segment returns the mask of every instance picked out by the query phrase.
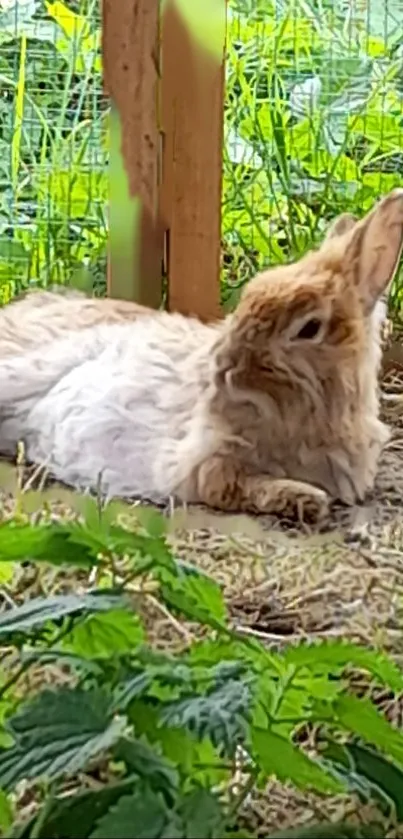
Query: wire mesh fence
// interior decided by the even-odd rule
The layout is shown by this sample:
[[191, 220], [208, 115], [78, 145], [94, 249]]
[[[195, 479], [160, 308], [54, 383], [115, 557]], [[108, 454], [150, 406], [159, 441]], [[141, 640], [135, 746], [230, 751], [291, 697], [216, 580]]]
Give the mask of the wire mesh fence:
[[[222, 229], [222, 299], [227, 307], [233, 307], [243, 283], [260, 268], [301, 256], [322, 234], [329, 220], [344, 211], [360, 216], [383, 194], [403, 183], [403, 0], [227, 0], [227, 47], [224, 125]], [[0, 0], [0, 303], [31, 284], [74, 283], [101, 291], [105, 289], [108, 193], [108, 104], [102, 92], [100, 0]], [[399, 282], [394, 289], [394, 303], [399, 299]]]
[[102, 93], [100, 0], [69, 0], [68, 4], [41, 0], [0, 0], [0, 295], [2, 303], [30, 284], [71, 283], [103, 287], [105, 274], [107, 228], [106, 221], [107, 199], [107, 106]]
[[403, 0], [253, 0], [230, 0], [228, 8], [223, 209], [223, 296], [229, 306], [235, 303], [241, 284], [259, 268], [300, 256], [323, 232], [329, 219], [346, 210], [360, 217], [382, 194], [403, 183]]

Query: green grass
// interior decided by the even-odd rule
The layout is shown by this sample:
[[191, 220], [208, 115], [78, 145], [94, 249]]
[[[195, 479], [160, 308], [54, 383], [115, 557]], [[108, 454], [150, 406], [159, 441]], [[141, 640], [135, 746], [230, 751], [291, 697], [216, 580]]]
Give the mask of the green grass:
[[0, 108], [0, 187], [2, 200], [0, 207], [0, 297], [4, 301], [29, 284], [45, 285], [50, 283], [83, 282], [86, 274], [104, 277], [107, 230], [106, 218], [108, 190], [106, 127], [107, 105], [102, 96], [102, 73], [100, 51], [99, 0], [85, 0], [65, 6], [61, 3], [30, 2], [19, 0], [0, 12], [0, 82], [2, 93]]
[[[227, 82], [225, 125], [223, 220], [224, 251], [223, 296], [233, 305], [239, 286], [259, 268], [299, 257], [322, 235], [328, 220], [346, 210], [361, 217], [381, 195], [402, 184], [403, 146], [403, 79], [401, 18], [403, 7], [401, 0], [390, 0], [385, 4], [377, 0], [367, 10], [366, 1], [356, 4], [362, 12], [348, 15], [349, 3], [315, 0], [293, 0], [289, 3], [274, 3], [269, 0], [231, 0], [229, 8]], [[398, 285], [393, 291], [395, 304], [399, 290]]]
[[[403, 149], [403, 39], [400, 25], [403, 0], [381, 0], [358, 0], [354, 7], [345, 0], [293, 0], [287, 3], [270, 0], [229, 0], [228, 12], [224, 157], [222, 299], [229, 308], [235, 304], [241, 285], [261, 267], [297, 258], [320, 239], [329, 220], [345, 210], [362, 216], [382, 194], [402, 183]], [[0, 300], [5, 301], [30, 283], [92, 283], [101, 293], [105, 289], [108, 195], [108, 107], [102, 95], [99, 0], [67, 0], [67, 4], [42, 0], [8, 0], [0, 14], [0, 192]], [[391, 292], [394, 307], [400, 307], [400, 280]], [[212, 26], [206, 20], [210, 45], [214, 42]]]

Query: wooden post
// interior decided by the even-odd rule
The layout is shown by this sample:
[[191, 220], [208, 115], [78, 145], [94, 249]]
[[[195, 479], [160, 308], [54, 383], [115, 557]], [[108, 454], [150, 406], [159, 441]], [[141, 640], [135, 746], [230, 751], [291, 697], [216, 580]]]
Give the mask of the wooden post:
[[[159, 55], [159, 0], [103, 0], [103, 55], [105, 88], [120, 116], [122, 140], [122, 153], [128, 177], [130, 194], [141, 199], [141, 213], [139, 258], [131, 269], [132, 277], [122, 276], [125, 271], [122, 254], [115, 254], [110, 248], [108, 274], [108, 293], [114, 297], [124, 297], [149, 306], [158, 307], [161, 301], [161, 283], [163, 256], [163, 230], [159, 217], [159, 185], [161, 162], [161, 142], [158, 121]], [[134, 229], [132, 233], [133, 241], [137, 233]], [[128, 241], [128, 251], [133, 243]]]
[[187, 314], [195, 314], [206, 320], [219, 316], [222, 163], [224, 75], [224, 55], [221, 61], [208, 54], [194, 41], [172, 2], [165, 0], [162, 25], [162, 119], [164, 150], [163, 155], [163, 180], [161, 194], [161, 203], [166, 231], [166, 256], [168, 280], [168, 308]]

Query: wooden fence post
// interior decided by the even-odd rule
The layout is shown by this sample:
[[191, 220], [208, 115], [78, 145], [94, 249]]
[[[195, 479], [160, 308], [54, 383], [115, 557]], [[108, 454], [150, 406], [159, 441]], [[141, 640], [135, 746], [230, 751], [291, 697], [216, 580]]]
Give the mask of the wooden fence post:
[[166, 228], [166, 253], [168, 281], [168, 303], [170, 310], [196, 315], [206, 320], [219, 316], [220, 284], [221, 206], [224, 85], [224, 54], [221, 61], [205, 52], [194, 40], [171, 1], [166, 0], [162, 19], [162, 119], [164, 150], [163, 157], [162, 210]]
[[[161, 140], [158, 122], [159, 54], [159, 0], [103, 0], [103, 56], [105, 88], [120, 116], [122, 143], [122, 155], [128, 176], [130, 195], [141, 198], [142, 210], [141, 214], [139, 259], [131, 268], [132, 277], [123, 276], [125, 262], [121, 255], [110, 248], [108, 273], [108, 293], [114, 297], [124, 297], [157, 308], [161, 301], [161, 285], [163, 254], [163, 231], [159, 217], [159, 185], [161, 162]], [[128, 241], [128, 250], [133, 243]], [[134, 241], [135, 233], [133, 229], [132, 236]]]

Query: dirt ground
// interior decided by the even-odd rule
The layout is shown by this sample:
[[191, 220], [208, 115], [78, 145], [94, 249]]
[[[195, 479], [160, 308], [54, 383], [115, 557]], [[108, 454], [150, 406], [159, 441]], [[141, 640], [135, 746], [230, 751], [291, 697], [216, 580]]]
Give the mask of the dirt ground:
[[[279, 645], [298, 638], [341, 637], [380, 646], [391, 653], [403, 666], [402, 630], [403, 622], [403, 365], [390, 363], [383, 382], [383, 414], [393, 428], [393, 436], [384, 453], [374, 494], [364, 506], [350, 510], [335, 508], [331, 518], [321, 532], [304, 533], [285, 522], [263, 517], [258, 519], [211, 514], [201, 509], [176, 512], [171, 519], [171, 538], [179, 555], [203, 568], [223, 585], [233, 623], [242, 632], [261, 638], [265, 643]], [[366, 821], [371, 812], [352, 798], [308, 796], [271, 782], [265, 792], [248, 799], [245, 808], [246, 821], [262, 836], [276, 830], [300, 823], [340, 818]], [[9, 515], [15, 506], [15, 469], [12, 477], [1, 466], [0, 483], [4, 491], [0, 501], [4, 515]], [[152, 623], [152, 635], [160, 646], [173, 644], [175, 632], [169, 619], [160, 614]], [[71, 494], [61, 490], [52, 494], [54, 511], [70, 506]], [[384, 705], [389, 715], [401, 725], [402, 705], [385, 697]], [[403, 836], [395, 827], [387, 835]]]

